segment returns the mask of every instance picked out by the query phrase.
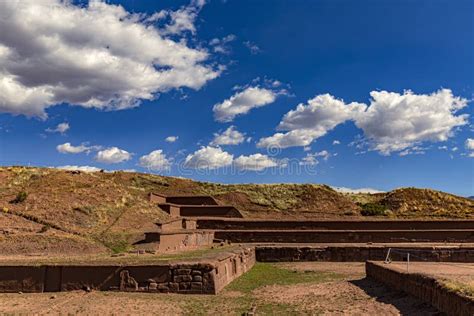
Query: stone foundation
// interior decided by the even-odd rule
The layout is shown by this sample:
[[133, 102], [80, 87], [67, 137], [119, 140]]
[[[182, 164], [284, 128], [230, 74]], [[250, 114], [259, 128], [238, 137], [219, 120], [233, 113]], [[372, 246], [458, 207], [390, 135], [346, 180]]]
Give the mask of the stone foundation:
[[255, 262], [255, 251], [251, 248], [240, 248], [240, 249], [219, 254], [212, 259], [201, 262], [175, 263], [148, 265], [135, 265], [131, 266], [113, 265], [63, 265], [23, 266], [0, 266], [0, 292], [49, 292], [79, 290], [101, 290], [143, 292], [155, 292], [193, 294], [216, 294], [237, 277], [252, 268]]
[[367, 276], [387, 285], [397, 290], [403, 291], [420, 299], [425, 302], [430, 304], [448, 315], [465, 316], [470, 316], [474, 315], [474, 300], [470, 299], [455, 292], [450, 291], [434, 278], [425, 275], [400, 272], [389, 268], [389, 266], [382, 263], [366, 262], [366, 272]]
[[[390, 246], [363, 245], [357, 246], [301, 246], [297, 245], [293, 246], [256, 246], [256, 257], [258, 262], [284, 262], [307, 261], [353, 262], [363, 262], [367, 260], [384, 260]], [[417, 252], [422, 251], [424, 260], [436, 262], [474, 262], [474, 247], [458, 247], [454, 246], [436, 247], [426, 247], [415, 246]], [[390, 257], [394, 260], [405, 260], [403, 254], [393, 252]], [[414, 249], [414, 246], [397, 246], [398, 251], [402, 252]], [[416, 261], [417, 257], [413, 257], [409, 260]]]
[[184, 231], [168, 232], [163, 233], [161, 232], [149, 232], [145, 233], [145, 239], [135, 246], [138, 248], [143, 248], [152, 249], [161, 252], [191, 250], [207, 246], [212, 246], [214, 238], [214, 233], [211, 231], [193, 231], [195, 230], [188, 231], [182, 230]]
[[237, 243], [326, 243], [392, 243], [415, 242], [474, 242], [474, 229], [466, 230], [366, 230], [320, 230], [316, 231], [312, 230], [215, 230], [215, 238], [224, 240], [228, 240]]
[[197, 228], [202, 229], [227, 230], [347, 230], [345, 231], [355, 230], [438, 230], [463, 229], [474, 230], [474, 220], [272, 220], [264, 219], [202, 218], [197, 218]]

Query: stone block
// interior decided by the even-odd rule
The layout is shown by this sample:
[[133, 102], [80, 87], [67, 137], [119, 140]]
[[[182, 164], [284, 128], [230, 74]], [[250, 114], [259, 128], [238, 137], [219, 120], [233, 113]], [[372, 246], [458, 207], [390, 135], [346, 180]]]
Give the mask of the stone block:
[[191, 274], [192, 270], [190, 269], [176, 269], [175, 272], [175, 274], [182, 275], [187, 275]]
[[192, 282], [191, 285], [191, 290], [202, 290], [203, 286], [201, 282]]
[[166, 293], [170, 291], [170, 289], [168, 285], [166, 284], [159, 284], [157, 288], [160, 292], [164, 292]]
[[179, 284], [179, 291], [188, 290], [189, 290], [191, 286], [191, 282], [182, 282], [180, 283]]
[[178, 292], [179, 290], [179, 283], [170, 282], [169, 285], [169, 287], [170, 291], [174, 292]]

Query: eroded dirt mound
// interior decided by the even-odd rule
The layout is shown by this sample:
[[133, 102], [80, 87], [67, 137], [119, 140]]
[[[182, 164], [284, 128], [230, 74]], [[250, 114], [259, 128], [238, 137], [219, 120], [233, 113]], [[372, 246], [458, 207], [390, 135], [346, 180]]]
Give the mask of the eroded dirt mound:
[[[116, 173], [89, 173], [40, 168], [9, 167], [0, 169], [0, 212], [4, 215], [0, 220], [0, 235], [4, 245], [10, 245], [21, 240], [22, 248], [27, 249], [42, 248], [49, 238], [47, 231], [53, 229], [61, 234], [54, 237], [49, 246], [56, 244], [55, 248], [81, 252], [85, 249], [100, 250], [105, 246], [114, 251], [123, 250], [140, 234], [158, 220], [167, 218], [167, 214], [148, 201], [149, 186], [163, 186], [166, 182], [160, 181], [160, 177], [156, 177], [155, 183], [147, 183], [139, 177], [122, 172]], [[62, 238], [64, 243], [57, 243]], [[8, 252], [16, 252], [15, 248]]]
[[438, 191], [407, 188], [379, 194], [342, 194], [325, 185], [305, 184], [241, 184], [227, 185], [192, 181], [187, 179], [139, 173], [119, 172], [81, 172], [44, 168], [22, 167], [2, 167], [0, 172], [0, 241], [9, 247], [0, 249], [8, 252], [8, 248], [21, 240], [23, 249], [42, 248], [42, 243], [63, 238], [65, 243], [59, 249], [85, 251], [108, 248], [112, 251], [124, 251], [145, 232], [155, 228], [154, 223], [169, 219], [168, 214], [148, 201], [148, 194], [152, 192], [168, 194], [200, 194], [213, 195], [223, 204], [231, 204], [240, 209], [246, 217], [280, 219], [311, 218], [315, 219], [328, 218], [338, 219], [359, 218], [369, 218], [366, 216], [423, 218], [430, 217], [474, 218], [474, 201]]
[[220, 202], [233, 205], [244, 211], [247, 216], [254, 217], [279, 216], [282, 218], [316, 216], [324, 217], [328, 216], [359, 215], [360, 208], [353, 201], [325, 185], [303, 184], [262, 184], [256, 185], [252, 184], [238, 185], [222, 185], [205, 183], [207, 184], [201, 184], [205, 193], [214, 195]]
[[472, 217], [474, 214], [474, 201], [469, 199], [442, 192], [429, 189], [401, 188], [387, 193], [379, 202], [393, 212], [398, 216], [424, 216], [447, 217]]

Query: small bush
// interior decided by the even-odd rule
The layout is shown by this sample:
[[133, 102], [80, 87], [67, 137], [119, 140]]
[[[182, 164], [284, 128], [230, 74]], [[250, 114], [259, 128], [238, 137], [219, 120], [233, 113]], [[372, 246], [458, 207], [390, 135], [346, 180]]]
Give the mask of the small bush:
[[15, 204], [21, 203], [25, 201], [28, 195], [27, 192], [23, 191], [21, 191], [16, 195], [15, 199], [11, 200], [10, 203]]
[[364, 204], [359, 204], [362, 209], [361, 211], [361, 215], [366, 216], [386, 216], [387, 214], [387, 209], [384, 205], [373, 203], [366, 203]]

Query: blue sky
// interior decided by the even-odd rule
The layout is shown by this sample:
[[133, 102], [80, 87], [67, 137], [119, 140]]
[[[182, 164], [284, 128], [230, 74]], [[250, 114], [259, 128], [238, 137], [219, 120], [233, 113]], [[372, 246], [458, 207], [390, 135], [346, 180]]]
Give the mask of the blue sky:
[[[47, 0], [37, 4], [18, 4], [14, 1], [0, 3], [0, 76], [0, 165], [87, 166], [110, 170], [127, 169], [227, 183], [253, 182], [262, 183], [278, 182], [321, 183], [342, 187], [387, 190], [403, 186], [428, 187], [463, 195], [474, 195], [472, 101], [474, 94], [474, 3], [470, 1], [237, 1], [140, 1], [76, 2], [70, 4]], [[165, 140], [170, 136], [178, 136], [173, 142]]]

